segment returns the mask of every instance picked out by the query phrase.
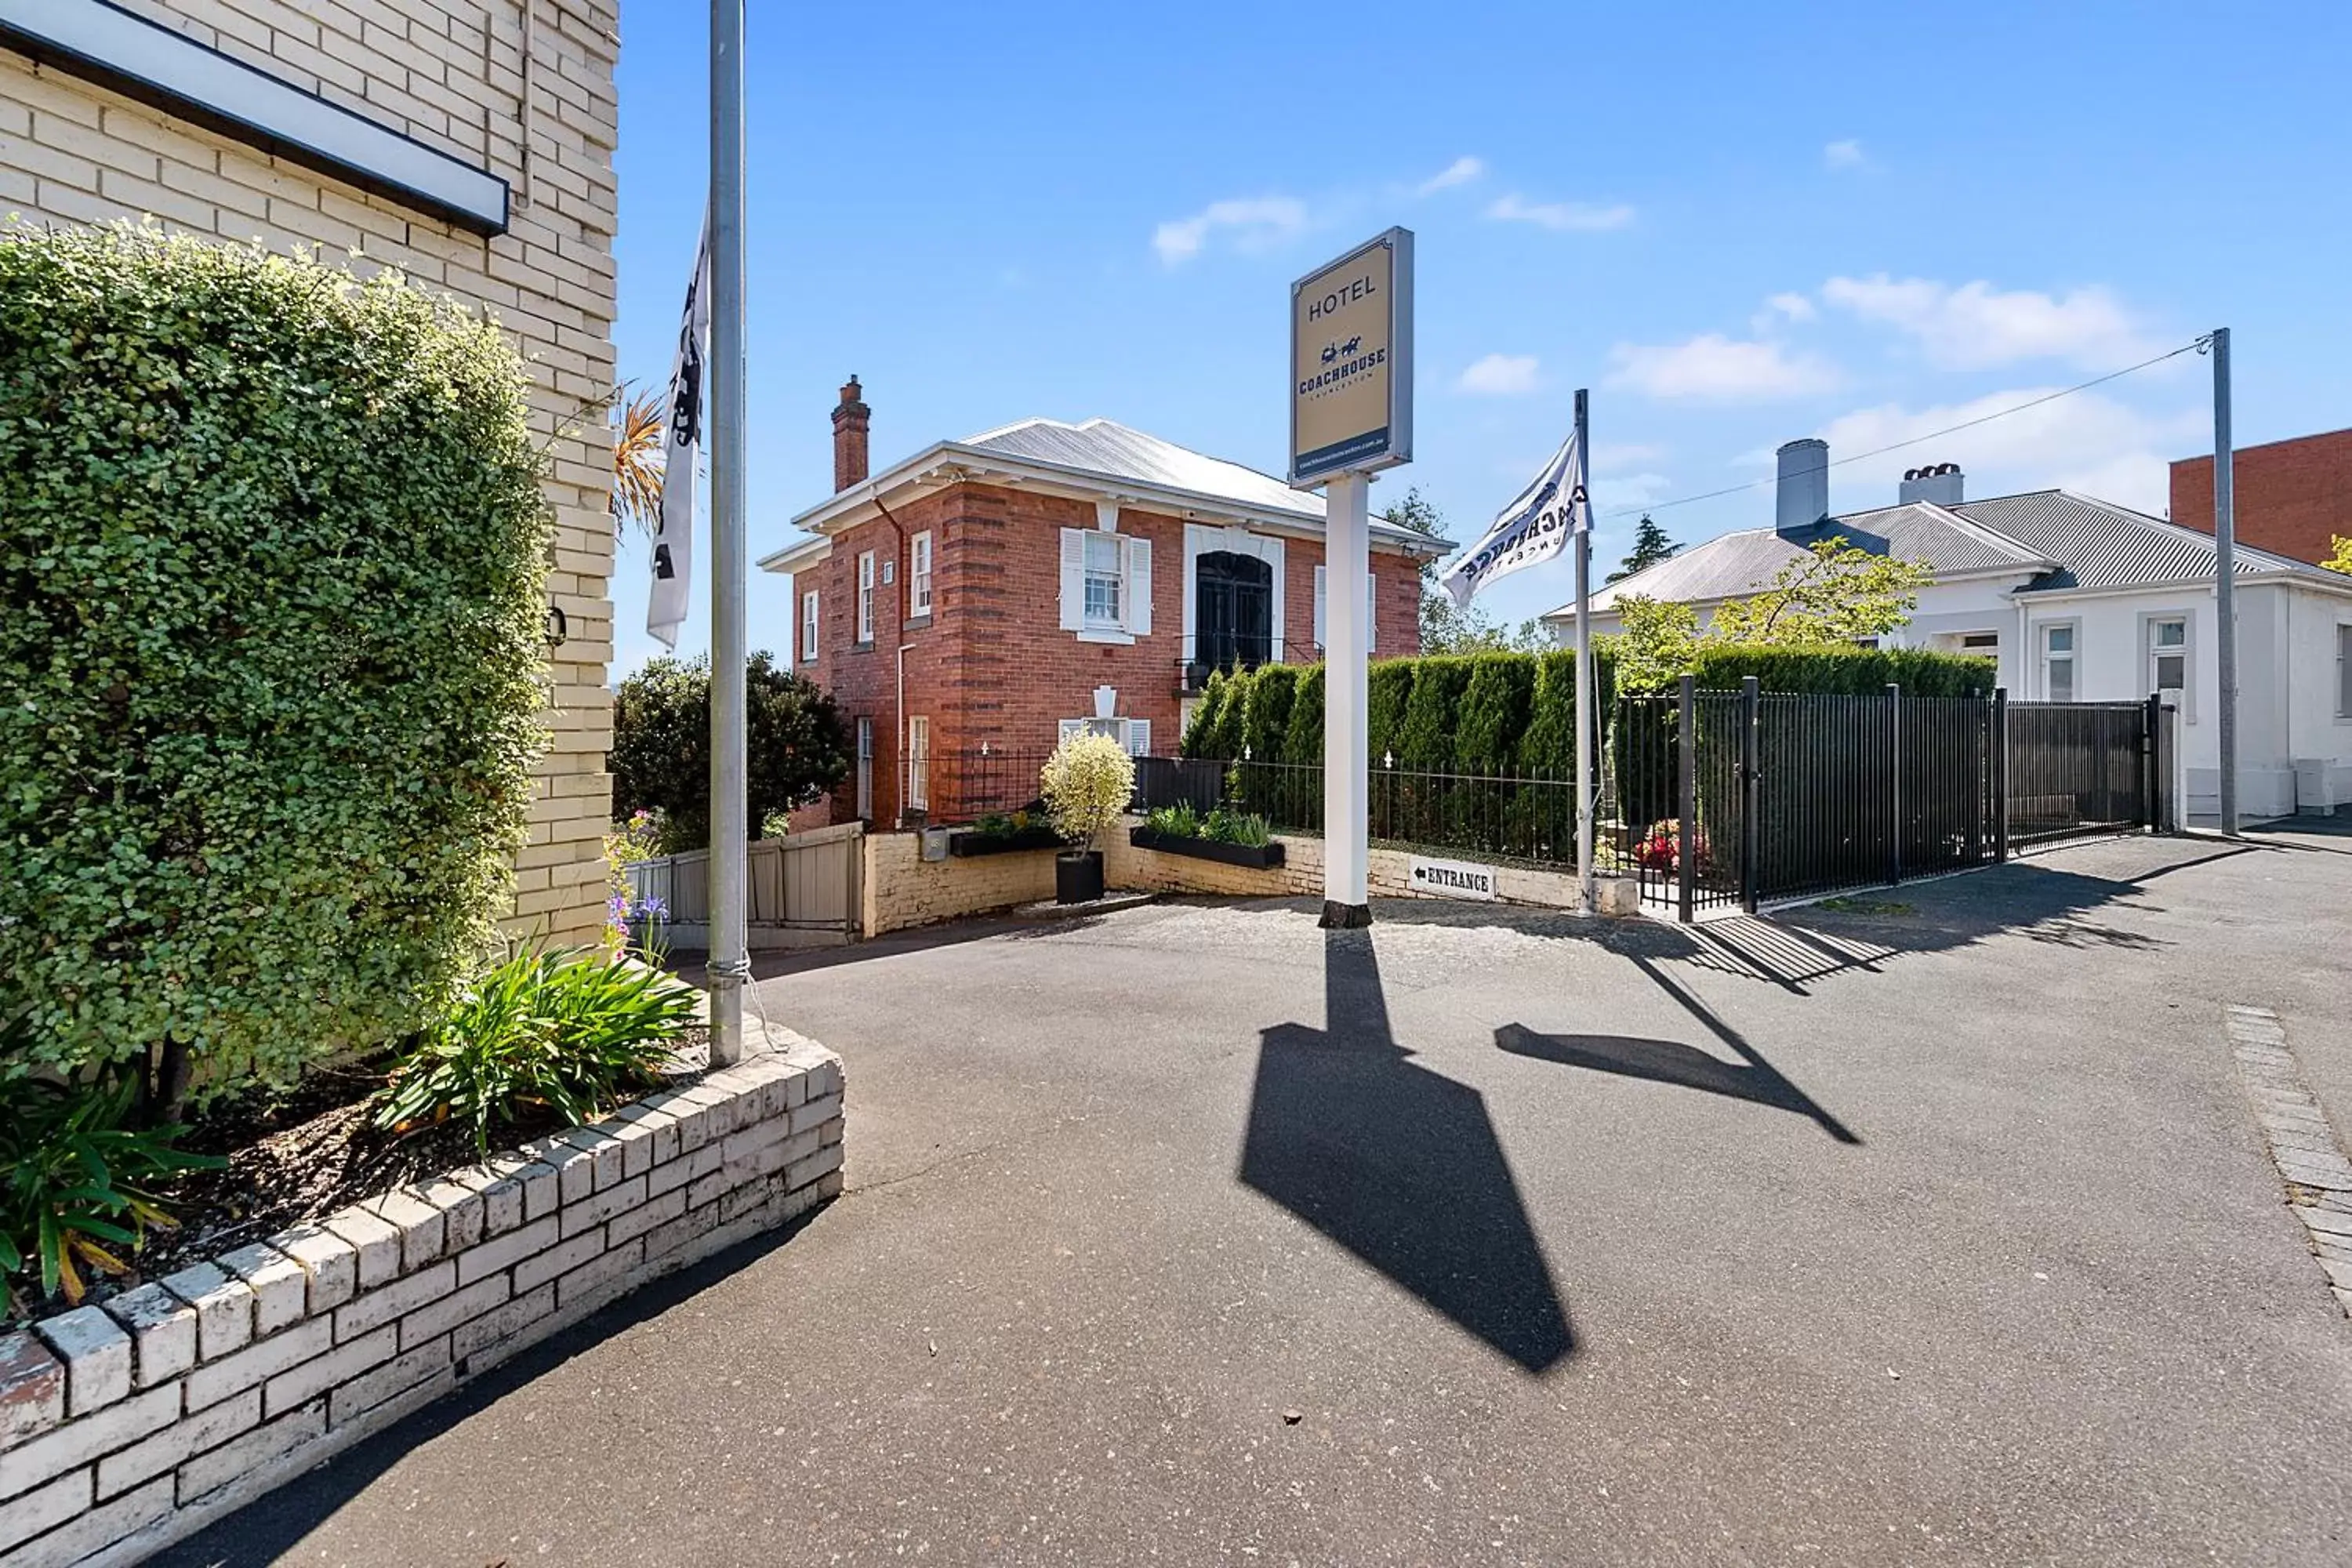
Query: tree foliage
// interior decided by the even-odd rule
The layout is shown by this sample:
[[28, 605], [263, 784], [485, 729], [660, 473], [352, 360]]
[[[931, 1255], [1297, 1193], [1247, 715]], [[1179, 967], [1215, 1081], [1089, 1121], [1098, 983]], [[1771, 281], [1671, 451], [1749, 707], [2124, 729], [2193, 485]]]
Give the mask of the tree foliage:
[[1619, 568], [1607, 575], [1605, 582], [1614, 584], [1672, 558], [1681, 549], [1651, 517], [1644, 513], [1637, 525], [1633, 548], [1622, 560]]
[[1872, 553], [1835, 537], [1812, 545], [1805, 556], [1784, 565], [1769, 583], [1750, 596], [1721, 605], [1703, 632], [1692, 606], [1629, 595], [1616, 601], [1622, 631], [1615, 640], [1622, 679], [1629, 690], [1661, 690], [1685, 673], [1697, 670], [1703, 657], [1723, 648], [1851, 649], [1858, 643], [1889, 634], [1907, 624], [1919, 589], [1933, 581], [1930, 572], [1916, 563]]
[[641, 393], [628, 400], [616, 416], [614, 455], [614, 489], [610, 502], [617, 533], [632, 521], [650, 535], [659, 523], [667, 428], [666, 399], [649, 393]]
[[[625, 820], [641, 808], [660, 813], [664, 852], [699, 849], [709, 843], [709, 667], [706, 657], [686, 660], [657, 657], [621, 683], [614, 697], [613, 745], [610, 757], [614, 819]], [[746, 669], [747, 822], [754, 825], [816, 800], [841, 782], [852, 763], [849, 732], [831, 697], [803, 678], [779, 667], [768, 650], [752, 653]]]
[[511, 900], [510, 854], [523, 841], [542, 725], [543, 579], [551, 536], [520, 361], [495, 326], [386, 272], [365, 283], [315, 262], [125, 226], [0, 233], [0, 1022], [16, 1025], [0, 1075], [148, 1062], [167, 1103], [200, 1065], [207, 1089], [294, 1075], [307, 1059], [411, 1032], [446, 1007]]
[[2333, 539], [2333, 552], [2328, 559], [2319, 563], [2325, 568], [2347, 574], [2352, 574], [2352, 538], [2336, 535]]
[[1064, 739], [1044, 765], [1040, 774], [1040, 792], [1052, 825], [1064, 837], [1094, 847], [1101, 835], [1118, 824], [1134, 795], [1134, 764], [1125, 748], [1108, 735], [1082, 730]]

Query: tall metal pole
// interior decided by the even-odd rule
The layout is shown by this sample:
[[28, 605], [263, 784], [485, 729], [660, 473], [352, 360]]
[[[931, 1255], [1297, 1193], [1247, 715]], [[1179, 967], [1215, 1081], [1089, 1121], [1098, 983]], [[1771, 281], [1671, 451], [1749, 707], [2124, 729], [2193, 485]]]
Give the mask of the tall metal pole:
[[719, 1067], [739, 1061], [743, 1048], [741, 988], [749, 981], [746, 916], [748, 856], [745, 689], [747, 649], [745, 492], [747, 480], [743, 60], [744, 0], [712, 0], [710, 37], [710, 166], [712, 348], [710, 363], [712, 658], [710, 689], [711, 798], [709, 866], [710, 917], [707, 976], [710, 1001], [710, 1062]]
[[[1577, 861], [1582, 908], [1591, 913], [1596, 906], [1593, 817], [1596, 795], [1592, 785], [1595, 689], [1590, 637], [1591, 534], [1588, 525], [1575, 531], [1575, 657]], [[1587, 389], [1579, 389], [1574, 395], [1574, 436], [1578, 455], [1578, 478], [1590, 471]], [[1589, 521], [1589, 503], [1578, 521]]]
[[2218, 634], [2218, 718], [2220, 827], [2225, 836], [2239, 835], [2237, 745], [2237, 628], [2234, 614], [2234, 492], [2231, 398], [2231, 331], [2224, 326], [2212, 333], [2214, 417], [2214, 528], [2217, 551], [2216, 579]]
[[1369, 763], [1368, 727], [1369, 581], [1369, 476], [1351, 470], [1333, 477], [1326, 485], [1327, 525], [1325, 791], [1325, 905], [1320, 923], [1327, 927], [1358, 927], [1370, 924], [1368, 893]]

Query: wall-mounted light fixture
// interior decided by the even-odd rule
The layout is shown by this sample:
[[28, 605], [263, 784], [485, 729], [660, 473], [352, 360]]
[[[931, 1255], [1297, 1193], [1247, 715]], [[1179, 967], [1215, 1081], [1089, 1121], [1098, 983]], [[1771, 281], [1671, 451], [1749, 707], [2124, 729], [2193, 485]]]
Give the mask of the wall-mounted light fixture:
[[551, 648], [563, 645], [568, 640], [568, 619], [564, 611], [559, 606], [550, 605], [546, 610], [545, 622], [545, 642]]

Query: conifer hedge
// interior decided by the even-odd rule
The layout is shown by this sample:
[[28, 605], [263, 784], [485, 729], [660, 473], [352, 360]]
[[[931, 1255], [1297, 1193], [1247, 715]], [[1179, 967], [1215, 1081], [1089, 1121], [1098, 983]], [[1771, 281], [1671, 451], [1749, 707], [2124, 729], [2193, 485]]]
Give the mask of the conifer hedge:
[[420, 1026], [449, 1000], [510, 900], [509, 856], [524, 837], [542, 724], [543, 574], [551, 539], [518, 357], [493, 325], [384, 274], [365, 284], [324, 265], [130, 227], [0, 231], [0, 1080], [41, 1068], [72, 1073], [106, 1061], [201, 1063], [211, 1089], [256, 1074], [282, 1080], [319, 1053], [374, 1045]]
[[[1376, 661], [1368, 678], [1369, 752], [1375, 761], [1393, 754], [1397, 769], [1568, 779], [1573, 773], [1575, 717], [1574, 656], [1563, 650], [1427, 656]], [[1987, 696], [1995, 679], [1990, 659], [1918, 649], [1794, 649], [1734, 647], [1705, 649], [1695, 663], [1697, 684], [1702, 689], [1735, 689], [1751, 674], [1766, 691], [1877, 694], [1892, 681], [1914, 696]], [[1319, 765], [1322, 760], [1322, 668], [1268, 665], [1253, 671], [1213, 677], [1181, 742], [1185, 757], [1236, 759], [1245, 740], [1255, 761]], [[1595, 650], [1596, 691], [1605, 727], [1616, 696], [1615, 658], [1605, 644]], [[1280, 708], [1285, 742], [1278, 752], [1271, 749], [1277, 726], [1250, 724], [1243, 716], [1260, 701]], [[1280, 694], [1261, 699], [1261, 686]]]

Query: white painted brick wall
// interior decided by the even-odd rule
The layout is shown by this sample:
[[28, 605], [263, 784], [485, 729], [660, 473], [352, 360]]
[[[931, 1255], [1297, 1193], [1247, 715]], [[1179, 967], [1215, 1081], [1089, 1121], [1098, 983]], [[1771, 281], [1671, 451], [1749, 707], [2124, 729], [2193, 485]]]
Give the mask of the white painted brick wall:
[[763, 1052], [688, 1089], [657, 1094], [604, 1121], [269, 1237], [222, 1258], [0, 1339], [0, 1568], [132, 1563], [652, 1279], [781, 1224], [840, 1193], [844, 1088], [839, 1060], [812, 1042], [777, 1031]]

